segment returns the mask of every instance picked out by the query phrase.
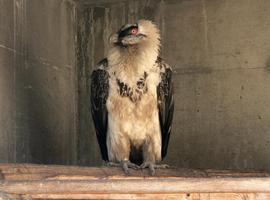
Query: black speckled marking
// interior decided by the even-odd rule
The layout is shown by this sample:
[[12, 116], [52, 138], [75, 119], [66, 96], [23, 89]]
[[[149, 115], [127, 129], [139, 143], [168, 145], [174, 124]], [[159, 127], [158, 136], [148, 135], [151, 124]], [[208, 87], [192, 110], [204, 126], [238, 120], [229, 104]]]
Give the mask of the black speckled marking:
[[[135, 88], [130, 87], [129, 85], [123, 82], [119, 79], [117, 79], [118, 89], [119, 94], [124, 97], [129, 97], [129, 99], [133, 102], [134, 102], [140, 99], [141, 95], [147, 92], [148, 91], [146, 83], [146, 79], [148, 75], [145, 71], [143, 77], [140, 78], [137, 82], [137, 87]], [[137, 96], [139, 96], [139, 98], [133, 98], [134, 93], [136, 93]]]

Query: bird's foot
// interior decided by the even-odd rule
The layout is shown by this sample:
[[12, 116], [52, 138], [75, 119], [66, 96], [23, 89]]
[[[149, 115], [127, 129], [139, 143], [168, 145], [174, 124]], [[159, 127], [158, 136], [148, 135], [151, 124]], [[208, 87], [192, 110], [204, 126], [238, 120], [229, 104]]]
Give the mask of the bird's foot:
[[141, 167], [133, 163], [128, 160], [124, 160], [119, 163], [111, 162], [109, 162], [107, 164], [107, 166], [114, 167], [121, 167], [126, 175], [129, 175], [130, 174], [129, 169], [129, 168], [134, 169], [136, 170], [140, 168]]
[[120, 167], [121, 166], [120, 163], [114, 162], [106, 162], [106, 166], [111, 167]]
[[133, 163], [128, 160], [125, 160], [121, 162], [122, 166], [123, 169], [126, 175], [129, 175], [130, 174], [129, 169], [129, 168], [134, 169], [136, 170], [140, 168], [139, 166]]
[[155, 175], [155, 169], [166, 169], [170, 167], [169, 165], [165, 164], [157, 164], [150, 162], [145, 162], [139, 167], [142, 169], [149, 168], [150, 172], [150, 173], [152, 176]]

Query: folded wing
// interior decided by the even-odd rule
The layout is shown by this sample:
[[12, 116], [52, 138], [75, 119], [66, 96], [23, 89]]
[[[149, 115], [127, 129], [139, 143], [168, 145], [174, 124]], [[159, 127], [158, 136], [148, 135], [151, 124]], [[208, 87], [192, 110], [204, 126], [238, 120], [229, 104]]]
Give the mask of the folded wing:
[[161, 148], [162, 159], [166, 156], [167, 152], [168, 145], [170, 137], [171, 131], [172, 122], [173, 118], [174, 106], [173, 83], [172, 78], [172, 70], [170, 66], [165, 63], [160, 59], [157, 61], [161, 70], [160, 77], [161, 77], [161, 81], [158, 86], [157, 89], [158, 106], [160, 126], [162, 138], [162, 150]]
[[109, 83], [109, 75], [107, 71], [106, 72], [107, 63], [107, 59], [103, 59], [99, 64], [98, 69], [97, 69], [92, 72], [91, 81], [91, 111], [96, 131], [96, 133], [102, 156], [102, 160], [108, 161], [108, 152], [106, 143], [108, 124], [108, 113], [106, 105], [107, 97], [108, 99]]

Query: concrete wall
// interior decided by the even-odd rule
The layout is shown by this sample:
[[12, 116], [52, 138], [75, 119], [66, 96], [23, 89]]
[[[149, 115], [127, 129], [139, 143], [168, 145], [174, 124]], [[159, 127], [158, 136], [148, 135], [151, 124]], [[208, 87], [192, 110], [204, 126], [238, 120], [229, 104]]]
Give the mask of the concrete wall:
[[218, 168], [257, 169], [270, 169], [270, 122], [270, 76], [269, 72], [270, 42], [269, 36], [270, 32], [269, 20], [270, 2], [266, 0], [253, 0], [249, 1], [241, 0], [226, 0], [216, 1], [206, 0], [194, 1], [182, 1], [178, 3], [169, 3], [164, 6], [164, 32], [163, 38], [164, 48], [163, 54], [168, 61], [175, 66], [176, 89], [176, 116], [174, 122], [174, 133], [169, 151], [168, 162], [186, 167]]
[[13, 155], [8, 153], [12, 145], [9, 139], [12, 137], [13, 131], [13, 118], [14, 96], [14, 80], [13, 82], [14, 76], [14, 64], [13, 53], [10, 48], [13, 47], [13, 21], [14, 21], [13, 17], [13, 13], [9, 13], [13, 10], [13, 2], [7, 2], [0, 1], [0, 6], [1, 10], [0, 15], [0, 113], [1, 111], [0, 120], [1, 131], [0, 150], [0, 161], [8, 161]]
[[266, 0], [140, 0], [91, 0], [71, 1], [59, 0], [55, 1], [39, 0], [0, 0], [0, 113], [0, 131], [0, 161], [51, 163], [90, 165], [100, 165], [101, 161], [90, 114], [89, 101], [89, 78], [94, 65], [107, 54], [108, 46], [108, 36], [123, 24], [142, 18], [150, 19], [156, 22], [161, 29], [162, 41], [162, 57], [175, 68], [174, 76], [176, 103], [173, 132], [165, 162], [182, 167], [226, 169], [270, 169], [270, 109], [269, 105], [270, 99], [270, 1]]
[[75, 97], [76, 93], [76, 84], [74, 42], [74, 10], [72, 5], [65, 1], [27, 0], [0, 0], [0, 113], [0, 162], [7, 162], [61, 163], [66, 164], [75, 163], [76, 159], [75, 121], [76, 109]]

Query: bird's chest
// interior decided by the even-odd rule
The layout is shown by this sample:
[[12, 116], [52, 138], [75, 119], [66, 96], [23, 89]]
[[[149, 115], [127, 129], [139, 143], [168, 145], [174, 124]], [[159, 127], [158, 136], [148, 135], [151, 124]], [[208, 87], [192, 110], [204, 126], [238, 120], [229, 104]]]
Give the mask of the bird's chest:
[[134, 83], [130, 84], [120, 79], [115, 77], [115, 82], [117, 82], [112, 84], [115, 84], [115, 87], [111, 87], [116, 89], [117, 90], [113, 92], [116, 92], [120, 97], [124, 98], [128, 98], [132, 103], [136, 104], [140, 104], [140, 100], [141, 100], [143, 95], [145, 95], [148, 91], [148, 85], [146, 81], [147, 77], [148, 76], [146, 72], [144, 72], [144, 75], [135, 79]]
[[109, 95], [107, 103], [107, 107], [110, 114], [115, 118], [133, 121], [134, 120], [138, 121], [142, 120], [144, 121], [150, 118], [154, 111], [157, 107], [156, 88], [156, 84], [149, 79], [148, 78], [148, 74], [144, 73], [144, 76], [138, 77], [136, 83], [131, 85], [115, 77], [110, 80], [110, 88]]
[[[141, 144], [148, 135], [158, 126], [157, 96], [156, 89], [157, 85], [156, 78], [157, 78], [155, 74], [148, 74], [147, 78], [140, 78], [136, 81], [136, 85], [131, 87], [130, 85], [123, 82], [119, 82], [116, 78], [110, 80], [109, 94], [107, 102], [107, 106], [109, 119], [109, 134], [116, 136], [113, 138], [126, 138], [129, 140], [131, 140], [137, 144]], [[121, 137], [117, 136], [121, 135]]]
[[135, 146], [142, 144], [145, 139], [149, 133], [148, 130], [152, 129], [154, 118], [157, 118], [157, 109], [155, 95], [148, 89], [137, 96], [130, 96], [121, 94], [121, 90], [116, 82], [114, 91], [110, 93], [108, 98], [107, 105], [109, 117], [109, 124], [110, 134], [116, 136], [112, 138], [124, 138], [129, 141], [133, 142]]

